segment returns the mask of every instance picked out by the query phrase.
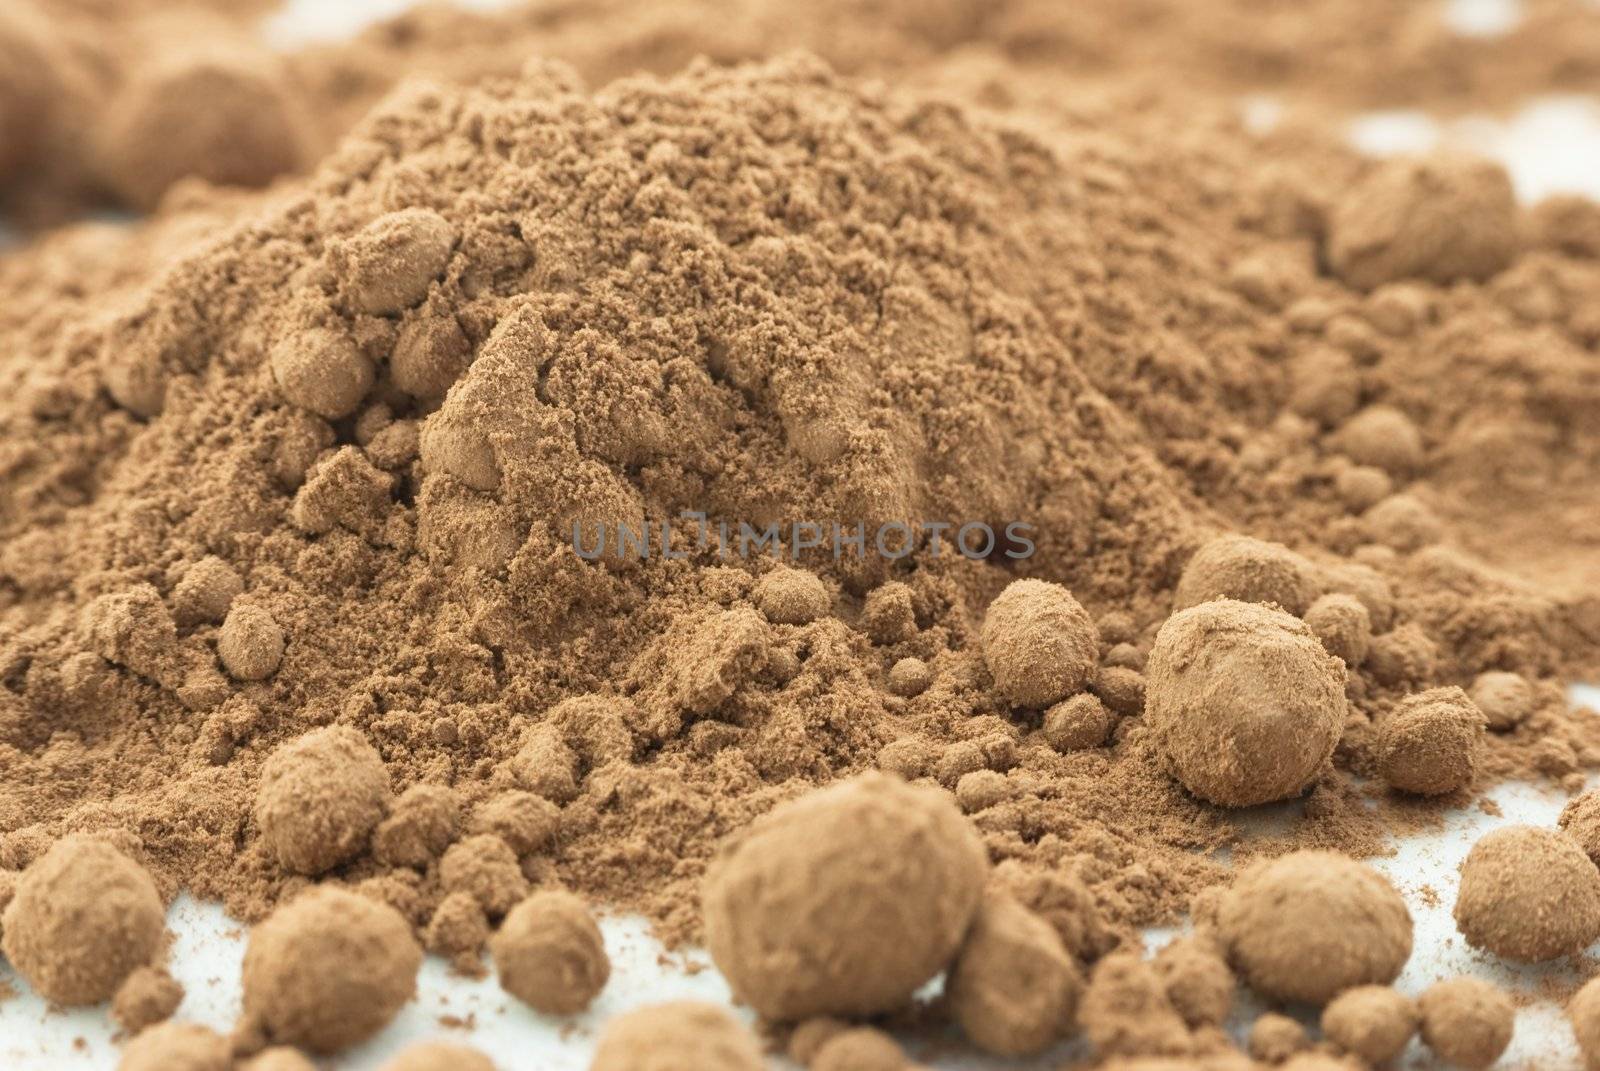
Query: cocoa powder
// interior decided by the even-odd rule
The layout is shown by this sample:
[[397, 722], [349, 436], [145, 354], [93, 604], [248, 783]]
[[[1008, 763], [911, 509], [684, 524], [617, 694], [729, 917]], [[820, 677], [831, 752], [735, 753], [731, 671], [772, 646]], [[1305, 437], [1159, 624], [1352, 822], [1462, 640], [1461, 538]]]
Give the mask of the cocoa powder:
[[[1558, 88], [1591, 62], [1575, 16], [1531, 3], [1524, 24], [1496, 45], [1361, 4], [1325, 16], [1316, 43], [1270, 19], [1248, 49], [1227, 28], [1248, 4], [1154, 5], [1131, 33], [1122, 4], [885, 5], [849, 12], [755, 4], [745, 21], [697, 8], [533, 4], [497, 16], [422, 11], [371, 30], [357, 43], [270, 57], [238, 28], [238, 10], [190, 39], [157, 11], [59, 3], [0, 21], [0, 166], [16, 212], [40, 223], [110, 189], [149, 219], [61, 228], [0, 259], [0, 885], [18, 890], [3, 926], [11, 958], [44, 991], [86, 948], [104, 971], [81, 1000], [148, 976], [160, 921], [126, 963], [99, 955], [102, 941], [37, 940], [36, 890], [74, 844], [114, 845], [143, 904], [178, 886], [266, 920], [246, 962], [249, 1049], [276, 1040], [332, 1051], [380, 1029], [411, 991], [419, 943], [476, 972], [486, 946], [514, 993], [562, 1012], [585, 1006], [605, 980], [604, 951], [576, 894], [607, 909], [642, 911], [670, 943], [707, 935], [736, 992], [772, 1019], [897, 1012], [926, 979], [952, 970], [949, 1011], [977, 1046], [1029, 1052], [1053, 1041], [1073, 1005], [1099, 1054], [1192, 1056], [1220, 1052], [1233, 970], [1266, 995], [1317, 1001], [1389, 981], [1410, 952], [1410, 923], [1394, 892], [1348, 858], [1304, 853], [1248, 871], [1223, 901], [1216, 931], [1150, 962], [1132, 941], [1139, 927], [1179, 921], [1197, 895], [1231, 880], [1217, 852], [1238, 860], [1311, 848], [1358, 857], [1507, 777], [1545, 778], [1572, 790], [1600, 763], [1600, 735], [1564, 685], [1600, 670], [1600, 280], [1587, 201], [1525, 212], [1497, 167], [1451, 157], [1365, 162], [1329, 134], [1295, 121], [1266, 136], [1244, 129], [1231, 94], [1271, 86], [1322, 103], [1375, 103], [1393, 94], [1370, 71], [1416, 68], [1418, 98], [1441, 106], [1503, 100], [1518, 87]], [[687, 1059], [753, 1067], [750, 1041], [709, 1011], [670, 1008], [617, 1026], [602, 1066], [637, 1067], [641, 1052], [683, 1044]], [[1525, 959], [1578, 947], [1580, 934], [1528, 933], [1504, 862], [1465, 874], [1458, 917], [1472, 942]], [[729, 553], [729, 525], [860, 527], [863, 552]], [[1409, 1025], [1390, 1000], [1330, 1006], [1329, 1035], [1350, 1051], [1385, 1051]], [[350, 1008], [323, 959], [338, 935], [357, 944], [382, 998]], [[265, 139], [246, 144], [157, 138], [196, 94], [212, 97], [216, 132], [247, 127]], [[184, 1023], [153, 1028], [140, 1059], [210, 1056], [216, 1038]], [[1248, 839], [1230, 808], [1305, 795], [1282, 837]], [[92, 160], [50, 150], [119, 92]], [[1558, 832], [1570, 894], [1600, 903], [1600, 873]], [[1448, 1049], [1459, 1000], [1442, 989], [1421, 1010], [1422, 1034]], [[1303, 886], [1328, 910], [1278, 929], [1272, 905]], [[1140, 70], [1174, 71], [1210, 88], [1178, 106]], [[42, 131], [13, 123], [13, 102], [49, 98]], [[966, 554], [954, 534], [971, 522], [1006, 536]], [[1259, 1043], [1279, 1059], [1303, 1043], [1267, 1023]], [[1020, 995], [1005, 976], [1018, 963], [1049, 977]], [[874, 546], [872, 533], [901, 525], [907, 554]], [[813, 901], [892, 902], [861, 918]], [[770, 58], [779, 44], [809, 43], [825, 57]], [[630, 554], [619, 533], [652, 532], [651, 554]], [[1583, 811], [1564, 823], [1592, 854]]]

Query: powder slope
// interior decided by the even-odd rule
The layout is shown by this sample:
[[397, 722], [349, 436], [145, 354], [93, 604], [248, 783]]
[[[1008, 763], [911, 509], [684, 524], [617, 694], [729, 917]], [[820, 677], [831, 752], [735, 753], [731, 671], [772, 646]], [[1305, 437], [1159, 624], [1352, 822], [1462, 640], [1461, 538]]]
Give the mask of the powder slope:
[[[894, 744], [897, 769], [950, 783], [985, 768], [1013, 784], [976, 816], [994, 858], [1084, 879], [1115, 926], [1169, 919], [1223, 870], [1194, 851], [1229, 843], [1233, 827], [1168, 780], [1127, 697], [1112, 747], [1059, 755], [993, 687], [975, 641], [985, 606], [1017, 574], [1064, 583], [1095, 619], [1104, 649], [1142, 663], [1188, 555], [1216, 530], [1237, 525], [1311, 554], [1321, 586], [1371, 604], [1375, 652], [1350, 683], [1354, 714], [1337, 762], [1359, 772], [1371, 764], [1370, 724], [1410, 690], [1504, 667], [1544, 680], [1538, 711], [1487, 762], [1503, 773], [1565, 746], [1569, 773], [1597, 756], [1548, 681], [1595, 658], [1580, 610], [1441, 548], [1386, 553], [1337, 491], [1336, 427], [1278, 418], [1304, 354], [1365, 344], [1356, 399], [1409, 398], [1391, 367], [1434, 359], [1423, 329], [1379, 338], [1376, 301], [1313, 274], [1317, 235], [1273, 230], [1245, 141], [1229, 120], [1196, 108], [1187, 138], [1162, 119], [1097, 99], [1004, 125], [952, 104], [840, 79], [814, 60], [794, 58], [762, 66], [624, 81], [588, 95], [562, 67], [464, 89], [409, 86], [363, 123], [307, 182], [254, 202], [197, 194], [133, 237], [84, 227], [5, 266], [18, 295], [0, 368], [6, 546], [0, 553], [0, 866], [21, 867], [65, 829], [134, 828], [164, 873], [252, 918], [299, 886], [265, 849], [251, 813], [264, 759], [275, 746], [335, 721], [365, 734], [383, 758], [396, 794], [421, 781], [452, 783], [466, 812], [511, 790], [540, 792], [563, 806], [553, 846], [524, 853], [522, 870], [654, 915], [674, 937], [697, 927], [693, 893], [712, 844], [786, 796], [873, 765]], [[1038, 552], [1019, 566], [921, 547], [901, 562], [805, 555], [834, 600], [832, 613], [800, 625], [770, 622], [750, 601], [761, 561], [723, 560], [680, 523], [674, 553], [631, 564], [583, 561], [566, 543], [572, 524], [675, 520], [684, 509], [750, 523], [1031, 522]], [[210, 555], [244, 579], [235, 614], [282, 629], [282, 660], [260, 681], [227, 676], [213, 655], [222, 628], [167, 609], [188, 571]], [[1570, 398], [1579, 448], [1594, 449], [1576, 346], [1569, 338], [1541, 379], [1487, 374], [1451, 397], [1415, 403], [1429, 451], [1471, 407], [1523, 390], [1501, 419], [1519, 435], [1551, 398]], [[339, 871], [422, 924], [443, 893], [436, 865], [389, 869], [367, 856]], [[1317, 790], [1297, 838], [1372, 850], [1377, 841], [1338, 773]], [[1423, 294], [1428, 316], [1455, 303], [1516, 341], [1493, 283]], [[934, 684], [910, 700], [888, 692], [887, 669], [908, 656], [934, 667]], [[285, 378], [285, 346], [342, 373], [335, 380]], [[1287, 313], [1297, 298], [1334, 307], [1322, 321]], [[1325, 148], [1331, 179], [1359, 165]], [[1588, 270], [1551, 253], [1558, 277]]]

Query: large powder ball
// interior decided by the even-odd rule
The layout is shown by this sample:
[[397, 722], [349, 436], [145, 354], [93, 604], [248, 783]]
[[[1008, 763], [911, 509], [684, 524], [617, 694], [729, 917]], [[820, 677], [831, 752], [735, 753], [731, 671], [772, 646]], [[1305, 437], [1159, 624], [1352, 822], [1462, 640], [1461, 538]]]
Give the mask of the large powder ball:
[[1515, 1009], [1509, 997], [1495, 986], [1474, 978], [1458, 977], [1431, 985], [1418, 999], [1422, 1040], [1442, 1060], [1459, 1068], [1477, 1071], [1494, 1063], [1510, 1044], [1514, 1029]]
[[390, 779], [380, 756], [361, 733], [347, 726], [333, 726], [312, 731], [276, 749], [263, 765], [254, 812], [265, 844], [284, 868], [296, 873], [315, 876], [356, 857], [366, 849], [371, 833], [386, 814], [390, 801]]
[[3, 917], [3, 950], [8, 960], [39, 994], [55, 1004], [74, 1006], [96, 1004], [111, 998], [131, 972], [150, 963], [162, 946], [165, 909], [152, 878], [140, 865], [107, 842], [84, 836], [69, 836], [57, 842], [23, 873]]
[[1365, 290], [1409, 277], [1439, 284], [1490, 278], [1510, 263], [1518, 247], [1517, 209], [1510, 181], [1503, 167], [1488, 161], [1442, 154], [1421, 158], [1401, 158], [1375, 165], [1370, 175], [1345, 193], [1330, 216], [1327, 256], [1334, 273], [1351, 286]]
[[702, 893], [707, 946], [737, 996], [769, 1020], [786, 1021], [828, 1014], [863, 1017], [894, 1010], [950, 962], [978, 907], [988, 867], [984, 847], [977, 833], [948, 794], [934, 788], [909, 785], [889, 774], [868, 773], [779, 806], [729, 841], [710, 866]]
[[1268, 998], [1322, 1005], [1342, 991], [1359, 985], [1391, 983], [1406, 963], [1412, 949], [1412, 922], [1404, 901], [1388, 881], [1376, 871], [1345, 856], [1325, 851], [1300, 851], [1247, 868], [1220, 901], [1218, 918], [1219, 932], [1230, 960], [1249, 986]]
[[1421, 795], [1441, 795], [1467, 787], [1472, 781], [1485, 746], [1485, 717], [1459, 687], [1445, 687], [1414, 694], [1401, 701], [1377, 727], [1377, 758], [1379, 774], [1390, 786], [1401, 791]]
[[246, 1014], [254, 1019], [270, 1039], [320, 1053], [332, 1053], [364, 1041], [386, 1026], [413, 994], [422, 954], [405, 919], [390, 906], [332, 886], [317, 886], [279, 908], [252, 931], [243, 962], [243, 1003]]
[[1508, 826], [1491, 831], [1478, 840], [1463, 863], [1454, 916], [1458, 928], [1470, 945], [1517, 962], [1540, 962], [1579, 952], [1600, 936], [1600, 871], [1577, 843], [1560, 831], [1527, 826]]
[[98, 131], [100, 178], [131, 207], [152, 209], [168, 188], [180, 179], [193, 175], [218, 185], [260, 187], [280, 175], [298, 170], [303, 160], [305, 139], [303, 118], [272, 61], [221, 48], [200, 56], [189, 54], [135, 72], [113, 98]]
[[976, 1046], [997, 1055], [1020, 1056], [1042, 1051], [1065, 1034], [1072, 1022], [1083, 982], [1077, 966], [1050, 924], [1006, 894], [986, 895], [946, 980], [946, 993], [952, 1017]]
[[1043, 709], [1086, 687], [1098, 662], [1098, 636], [1091, 618], [1069, 591], [1059, 585], [1035, 579], [1014, 580], [990, 604], [980, 633], [984, 657], [1000, 693], [1019, 706]]
[[761, 1048], [754, 1036], [722, 1008], [711, 1004], [685, 1001], [650, 1006], [610, 1019], [599, 1041], [589, 1071], [762, 1071], [764, 1066]]
[[1162, 626], [1148, 660], [1145, 718], [1179, 781], [1195, 795], [1224, 807], [1248, 806], [1296, 796], [1316, 779], [1339, 739], [1345, 716], [1345, 666], [1326, 650], [1303, 622], [1276, 608], [1230, 600], [1216, 600], [1177, 613]]
[[1302, 614], [1317, 596], [1318, 592], [1308, 561], [1284, 546], [1241, 535], [1230, 534], [1217, 537], [1205, 544], [1192, 556], [1180, 577], [1174, 596], [1173, 610], [1180, 611], [1217, 598], [1228, 598], [1249, 603], [1272, 603], [1295, 615]]
[[380, 1071], [495, 1071], [495, 1064], [480, 1051], [467, 1046], [443, 1042], [426, 1042], [409, 1047], [391, 1060], [382, 1065]]
[[212, 1030], [198, 1024], [170, 1022], [158, 1025], [141, 1033], [126, 1045], [118, 1071], [230, 1071], [233, 1065], [232, 1052], [228, 1039]]
[[1325, 1038], [1343, 1051], [1354, 1055], [1372, 1066], [1384, 1065], [1400, 1055], [1417, 1031], [1420, 1017], [1416, 1003], [1410, 998], [1387, 986], [1368, 985], [1348, 990], [1333, 999], [1322, 1012], [1321, 1023]]
[[588, 1007], [604, 987], [610, 975], [610, 963], [599, 928], [585, 904], [578, 897], [564, 891], [545, 891], [534, 894], [512, 909], [490, 941], [490, 949], [502, 988], [536, 1010], [549, 1015], [574, 1015]]

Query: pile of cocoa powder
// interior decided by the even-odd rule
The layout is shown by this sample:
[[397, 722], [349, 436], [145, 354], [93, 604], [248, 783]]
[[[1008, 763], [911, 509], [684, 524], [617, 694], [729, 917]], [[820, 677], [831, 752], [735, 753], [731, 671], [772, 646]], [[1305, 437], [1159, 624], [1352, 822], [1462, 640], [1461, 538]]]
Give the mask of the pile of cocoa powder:
[[[263, 933], [236, 1047], [339, 1048], [380, 1027], [409, 993], [413, 941], [475, 972], [485, 947], [529, 1004], [548, 1000], [540, 956], [568, 956], [580, 996], [606, 981], [580, 911], [527, 899], [547, 887], [648, 916], [669, 943], [706, 937], [701, 883], [715, 851], [781, 803], [876, 768], [949, 790], [987, 856], [960, 905], [929, 902], [945, 939], [909, 972], [951, 970], [951, 1013], [976, 1044], [999, 1051], [1057, 1033], [993, 1017], [1015, 947], [1042, 955], [1101, 1056], [1199, 1052], [1218, 1003], [1170, 980], [1233, 971], [1265, 995], [1321, 1003], [1333, 994], [1282, 992], [1271, 957], [1313, 940], [1303, 929], [1258, 953], [1242, 946], [1249, 902], [1215, 903], [1237, 864], [1310, 848], [1369, 858], [1508, 777], [1541, 777], [1576, 793], [1600, 759], [1600, 732], [1563, 689], [1600, 671], [1600, 304], [1600, 206], [1573, 197], [1520, 207], [1498, 166], [1446, 156], [1372, 163], [1309, 122], [1253, 134], [1239, 121], [1236, 94], [1265, 87], [1323, 103], [1377, 102], [1385, 62], [1428, 70], [1415, 102], [1450, 107], [1582, 84], [1587, 36], [1560, 5], [1535, 5], [1509, 38], [1465, 41], [1436, 26], [1395, 36], [1372, 4], [1328, 16], [1340, 45], [1307, 41], [1289, 18], [1253, 58], [1209, 35], [1254, 5], [1154, 5], [1136, 33], [1121, 5], [737, 6], [529, 5], [492, 17], [424, 10], [341, 45], [275, 56], [251, 39], [243, 15], [54, 4], [0, 23], [0, 47], [52, 58], [0, 99], [0, 157], [22, 218], [37, 223], [108, 195], [152, 211], [136, 224], [80, 223], [37, 235], [0, 266], [0, 889], [80, 868], [142, 905], [184, 887], [250, 921], [301, 914]], [[105, 1000], [153, 948], [89, 981], [21, 910], [6, 953], [30, 981], [63, 976], [61, 1001]], [[1464, 898], [1463, 934], [1495, 951], [1582, 947], [1591, 919], [1558, 934], [1523, 933], [1517, 900]], [[373, 935], [345, 959], [388, 983], [367, 1020], [321, 989], [317, 932]], [[1430, 1021], [1469, 998], [1448, 992], [1416, 1011], [1373, 995], [1332, 1018], [1344, 1052], [1376, 1044], [1351, 1023]], [[1182, 921], [1197, 896], [1211, 946], [1161, 962], [1133, 956], [1139, 928]], [[731, 554], [722, 527], [866, 532], [865, 542]], [[1285, 834], [1245, 839], [1235, 808], [1304, 796]], [[775, 999], [768, 1017], [864, 1019], [894, 1009], [878, 997], [835, 1007]], [[117, 1004], [143, 1025], [174, 1003], [162, 979], [135, 974]], [[649, 555], [582, 555], [572, 532], [653, 531]], [[1393, 981], [1394, 955], [1331, 974], [1333, 989]], [[966, 555], [952, 535], [969, 523], [1031, 537]], [[1600, 926], [1600, 871], [1564, 855]], [[910, 554], [881, 552], [870, 535], [894, 524], [919, 533]], [[1205, 88], [1151, 85], [1151, 64], [1190, 71]], [[718, 961], [757, 1010], [770, 979], [742, 983], [728, 955]], [[1594, 847], [1580, 807], [1560, 844]], [[205, 1048], [221, 1040], [169, 1033], [148, 1044]], [[882, 1041], [812, 1033], [819, 1051]], [[82, 194], [40, 208], [66, 172]]]

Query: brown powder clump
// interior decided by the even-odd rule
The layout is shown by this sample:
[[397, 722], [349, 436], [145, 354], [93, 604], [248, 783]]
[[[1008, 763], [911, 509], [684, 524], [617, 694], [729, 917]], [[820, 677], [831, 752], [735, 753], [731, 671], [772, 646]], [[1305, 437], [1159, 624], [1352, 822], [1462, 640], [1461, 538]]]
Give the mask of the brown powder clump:
[[1236, 979], [1216, 944], [1209, 937], [1184, 937], [1171, 941], [1160, 949], [1152, 963], [1165, 988], [1169, 1001], [1191, 1028], [1222, 1026], [1232, 1009], [1236, 986]]
[[725, 844], [707, 872], [703, 895], [707, 947], [736, 995], [769, 1020], [784, 1021], [828, 1014], [860, 1017], [894, 1010], [951, 961], [978, 908], [988, 867], [981, 840], [947, 793], [878, 773], [868, 773], [778, 807]]
[[1484, 751], [1485, 720], [1483, 714], [1459, 687], [1430, 689], [1403, 699], [1378, 725], [1377, 756], [1379, 773], [1390, 786], [1403, 792], [1421, 795], [1441, 795], [1470, 786]]
[[228, 1039], [206, 1027], [191, 1023], [166, 1022], [146, 1030], [126, 1045], [119, 1066], [119, 1071], [230, 1071], [233, 1065], [233, 1052]]
[[285, 870], [314, 876], [346, 862], [365, 851], [370, 835], [390, 807], [390, 778], [380, 756], [359, 732], [345, 725], [314, 730], [275, 750], [263, 766], [254, 812], [263, 839]]
[[286, 642], [283, 630], [267, 609], [241, 602], [233, 604], [222, 624], [217, 641], [218, 656], [228, 673], [237, 680], [251, 682], [263, 680], [275, 673], [281, 663]]
[[1508, 266], [1517, 249], [1518, 233], [1515, 202], [1510, 181], [1502, 167], [1475, 159], [1437, 154], [1431, 157], [1399, 159], [1374, 166], [1370, 175], [1347, 192], [1333, 211], [1329, 222], [1328, 256], [1335, 274], [1355, 288], [1368, 289], [1404, 279], [1421, 279], [1439, 284], [1488, 278]]
[[1305, 622], [1329, 653], [1341, 659], [1348, 668], [1354, 669], [1363, 663], [1370, 649], [1372, 634], [1370, 613], [1357, 597], [1345, 594], [1328, 594], [1319, 598], [1309, 606], [1303, 616]]
[[1248, 806], [1298, 795], [1323, 771], [1342, 730], [1345, 709], [1343, 665], [1324, 650], [1305, 624], [1281, 610], [1222, 598], [1174, 614], [1161, 628], [1149, 658], [1146, 718], [1178, 780], [1197, 796], [1226, 807]]
[[1421, 1035], [1425, 1044], [1441, 1059], [1458, 1067], [1475, 1071], [1493, 1064], [1510, 1044], [1514, 1028], [1515, 1008], [1509, 997], [1495, 986], [1475, 978], [1458, 977], [1436, 983], [1423, 992], [1418, 1001]]
[[1600, 979], [1590, 979], [1567, 1003], [1566, 1012], [1586, 1068], [1590, 1071], [1600, 1068]]
[[285, 1046], [272, 1046], [238, 1064], [238, 1071], [316, 1071], [315, 1065], [297, 1049]]
[[485, 1055], [472, 1047], [446, 1042], [425, 1042], [411, 1046], [381, 1066], [380, 1071], [496, 1071], [493, 1062]]
[[1534, 709], [1535, 697], [1530, 683], [1520, 674], [1502, 671], [1490, 671], [1478, 674], [1468, 690], [1469, 699], [1484, 713], [1490, 730], [1500, 732], [1510, 731], [1523, 722]]
[[1412, 922], [1404, 901], [1387, 880], [1371, 868], [1344, 856], [1324, 851], [1301, 851], [1245, 868], [1222, 899], [1218, 916], [1219, 934], [1231, 962], [1246, 983], [1267, 998], [1323, 1005], [1343, 990], [1359, 985], [1391, 983], [1406, 963], [1412, 948]]
[[991, 602], [985, 614], [981, 636], [985, 661], [999, 691], [1010, 701], [1020, 706], [1043, 709], [1086, 686], [1098, 658], [1097, 635], [1093, 622], [1070, 592], [1058, 585], [1031, 579], [1012, 582]]
[[610, 976], [610, 963], [599, 928], [583, 901], [565, 891], [542, 891], [527, 898], [511, 910], [488, 943], [502, 988], [536, 1010], [547, 1015], [570, 1016], [583, 1011], [601, 992]]
[[451, 846], [440, 861], [438, 873], [440, 885], [448, 893], [463, 893], [472, 896], [490, 918], [501, 918], [528, 894], [529, 886], [516, 854], [504, 840], [492, 834], [476, 834]]
[[1093, 968], [1077, 1014], [1084, 1033], [1102, 1057], [1178, 1056], [1192, 1053], [1195, 1044], [1183, 1017], [1172, 1004], [1158, 970], [1133, 951], [1118, 951], [1099, 960]]
[[476, 899], [468, 893], [456, 892], [444, 896], [430, 918], [424, 934], [424, 939], [427, 950], [448, 959], [453, 969], [470, 977], [482, 976], [485, 972], [482, 963], [481, 954], [490, 937], [491, 927], [487, 915]]
[[1073, 1021], [1083, 982], [1078, 968], [1049, 924], [1008, 895], [991, 893], [985, 896], [946, 978], [946, 993], [952, 1016], [972, 1042], [985, 1051], [1005, 1056], [1020, 1056], [1041, 1052], [1065, 1034]]
[[148, 1027], [171, 1018], [185, 997], [182, 985], [163, 969], [143, 965], [132, 971], [117, 990], [112, 1003], [111, 1014], [116, 1023], [129, 1035], [136, 1035]]
[[696, 1002], [676, 1002], [645, 1007], [608, 1020], [591, 1062], [589, 1071], [761, 1071], [763, 1064], [761, 1049], [754, 1036], [719, 1006]]
[[1416, 1033], [1420, 1023], [1420, 1013], [1415, 1001], [1389, 987], [1372, 985], [1353, 988], [1338, 995], [1322, 1010], [1321, 1023], [1324, 1036], [1341, 1050], [1357, 1057], [1371, 1065], [1382, 1065], [1398, 1057]]
[[1063, 753], [1102, 746], [1117, 723], [1117, 718], [1098, 697], [1089, 693], [1080, 693], [1050, 707], [1044, 714], [1042, 733], [1052, 747]]
[[24, 871], [5, 910], [1, 946], [10, 963], [40, 995], [57, 1004], [69, 1006], [96, 1004], [111, 998], [131, 972], [150, 963], [163, 943], [165, 909], [149, 872], [110, 843], [88, 836], [70, 836], [57, 842]]
[[1307, 562], [1284, 546], [1241, 535], [1224, 535], [1207, 542], [1193, 556], [1183, 570], [1173, 597], [1173, 611], [1181, 611], [1213, 599], [1226, 598], [1243, 602], [1274, 604], [1296, 616], [1303, 614], [1318, 593]]
[[1600, 792], [1592, 791], [1575, 797], [1566, 804], [1557, 820], [1560, 828], [1579, 845], [1594, 863], [1600, 868]]
[[1311, 1041], [1304, 1026], [1297, 1020], [1279, 1013], [1269, 1012], [1257, 1017], [1248, 1033], [1246, 1045], [1248, 1053], [1253, 1059], [1270, 1064], [1282, 1064], [1311, 1046]]
[[896, 1041], [889, 1034], [871, 1027], [858, 1027], [839, 1031], [820, 1045], [807, 1065], [810, 1071], [908, 1071], [910, 1065], [904, 1052]]
[[361, 313], [377, 316], [396, 315], [422, 302], [434, 280], [443, 273], [450, 260], [457, 238], [454, 228], [442, 215], [428, 209], [417, 208], [392, 212], [380, 217], [352, 236], [332, 246], [329, 256], [330, 267], [339, 281], [343, 300]]
[[458, 830], [460, 806], [455, 791], [441, 785], [419, 784], [413, 786], [396, 798], [388, 816], [375, 827], [372, 836], [373, 857], [386, 865], [424, 869], [444, 852], [455, 839]]
[[1560, 831], [1527, 826], [1508, 826], [1490, 831], [1476, 842], [1462, 865], [1459, 889], [1453, 913], [1459, 931], [1472, 946], [1518, 962], [1539, 962], [1579, 952], [1600, 936], [1600, 872], [1577, 843]]
[[751, 593], [755, 603], [769, 621], [779, 624], [802, 625], [810, 623], [828, 612], [831, 599], [826, 587], [818, 576], [805, 570], [779, 566], [761, 578]]
[[291, 1044], [319, 1053], [333, 1053], [364, 1041], [381, 1030], [413, 995], [422, 955], [405, 920], [392, 908], [333, 886], [317, 886], [281, 907], [252, 930], [243, 963], [243, 1002], [245, 1015], [271, 1040]]

